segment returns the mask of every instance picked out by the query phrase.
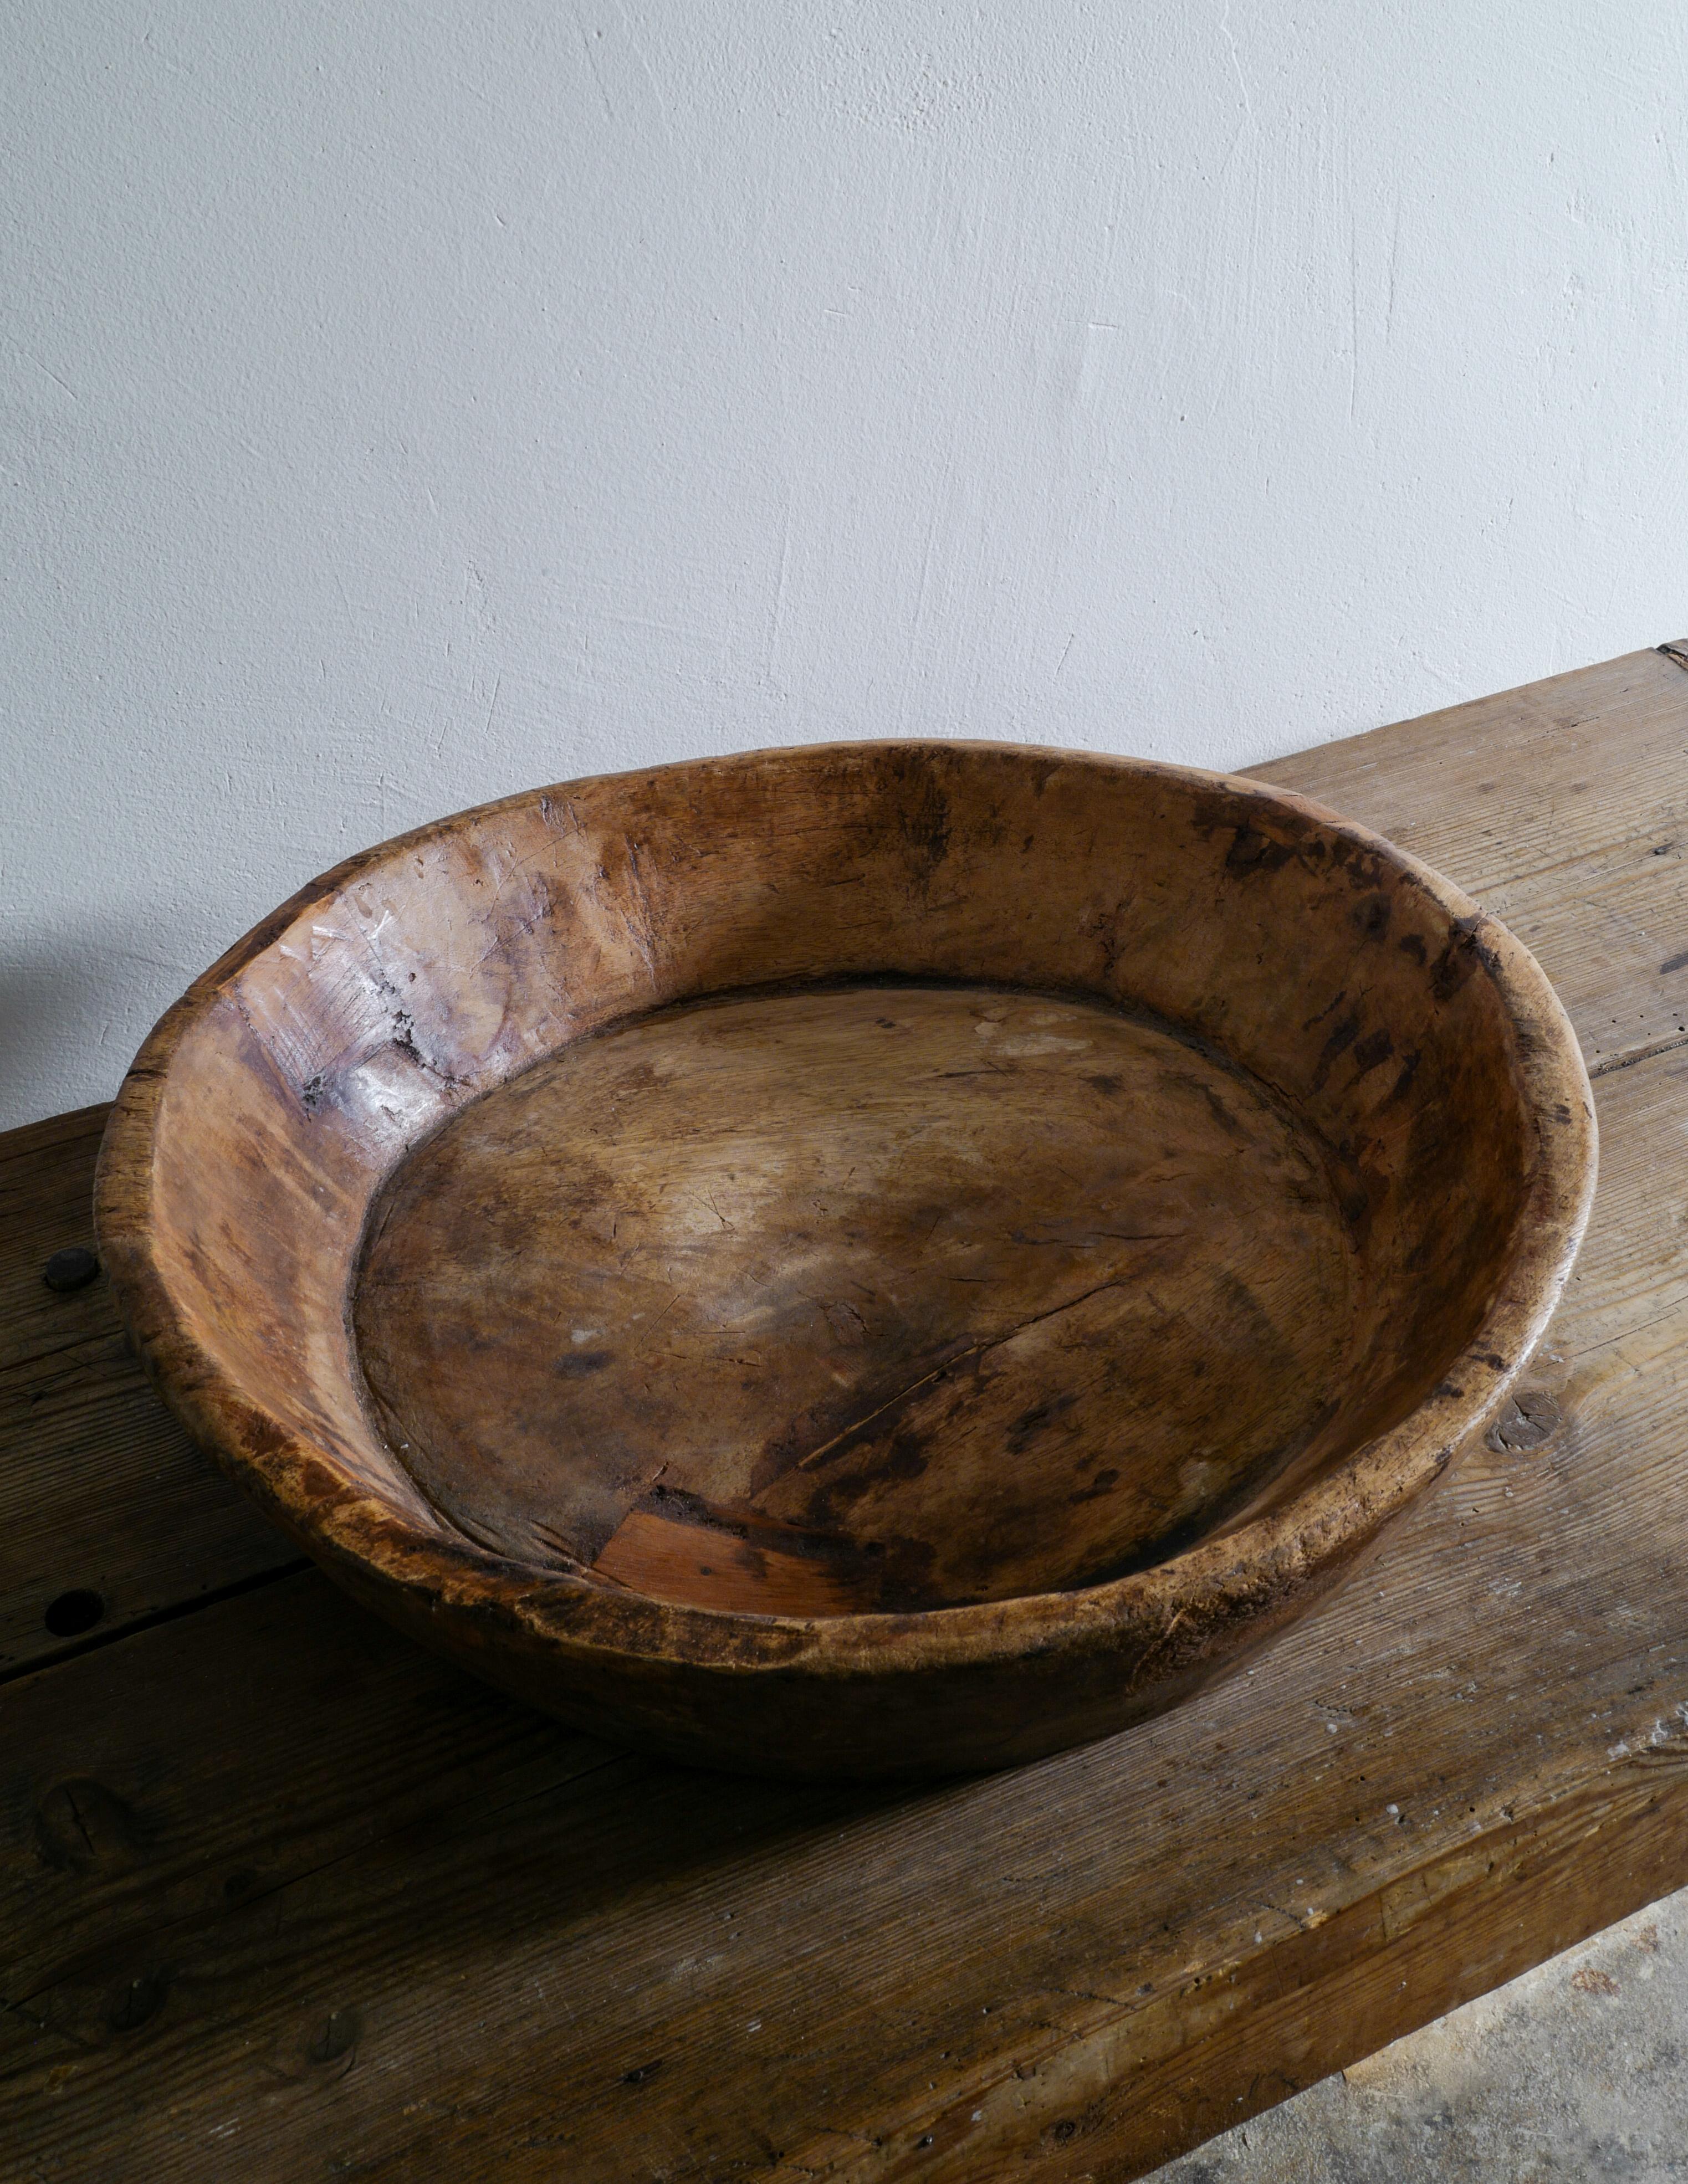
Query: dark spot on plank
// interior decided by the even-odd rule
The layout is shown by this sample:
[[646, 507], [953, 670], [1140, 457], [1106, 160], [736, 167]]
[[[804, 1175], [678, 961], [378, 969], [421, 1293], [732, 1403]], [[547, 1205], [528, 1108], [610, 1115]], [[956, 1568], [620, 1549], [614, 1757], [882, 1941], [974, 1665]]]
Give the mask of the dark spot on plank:
[[41, 1798], [34, 1815], [34, 1846], [39, 1862], [54, 1870], [87, 1875], [98, 1868], [115, 1869], [131, 1863], [144, 1847], [145, 1833], [133, 1809], [121, 1797], [95, 1779], [75, 1776], [53, 1786]]
[[1549, 1440], [1564, 1421], [1557, 1397], [1545, 1390], [1523, 1390], [1509, 1400], [1485, 1436], [1486, 1446], [1495, 1453], [1515, 1453], [1539, 1449]]
[[42, 1617], [46, 1630], [56, 1638], [67, 1639], [81, 1636], [95, 1628], [105, 1615], [106, 1604], [101, 1594], [90, 1588], [73, 1588], [58, 1594], [49, 1603]]
[[47, 1287], [56, 1293], [72, 1293], [88, 1286], [100, 1273], [99, 1262], [95, 1252], [85, 1246], [76, 1245], [55, 1251], [47, 1260], [42, 1275]]
[[134, 2031], [148, 2022], [160, 2011], [166, 1997], [170, 1978], [170, 1967], [161, 1967], [144, 1973], [120, 1986], [111, 1997], [106, 2013], [107, 2025], [114, 2032]]
[[333, 2010], [306, 2050], [308, 2060], [321, 2066], [342, 2060], [352, 2055], [362, 2032], [361, 2013], [354, 2007]]

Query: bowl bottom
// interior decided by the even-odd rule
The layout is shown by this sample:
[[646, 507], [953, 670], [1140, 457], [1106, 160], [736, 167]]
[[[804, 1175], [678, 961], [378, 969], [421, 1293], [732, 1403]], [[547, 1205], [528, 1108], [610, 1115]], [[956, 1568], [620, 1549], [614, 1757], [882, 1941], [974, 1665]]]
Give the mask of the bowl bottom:
[[485, 1547], [671, 1602], [745, 1613], [804, 1615], [919, 1609], [1090, 1585], [1160, 1560], [1226, 1520], [1331, 1418], [1341, 1394], [1355, 1312], [1353, 1256], [1316, 1141], [1260, 1087], [1160, 1026], [1095, 1003], [996, 988], [881, 983], [743, 994], [667, 1008], [570, 1045], [463, 1110], [403, 1163], [375, 1207], [353, 1297], [353, 1321], [374, 1414], [394, 1452], [443, 1517]]

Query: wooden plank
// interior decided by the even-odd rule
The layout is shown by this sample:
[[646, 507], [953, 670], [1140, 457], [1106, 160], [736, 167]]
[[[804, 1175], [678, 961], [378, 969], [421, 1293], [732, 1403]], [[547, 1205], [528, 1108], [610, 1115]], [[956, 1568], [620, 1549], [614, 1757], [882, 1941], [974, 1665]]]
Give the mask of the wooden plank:
[[1688, 1635], [1678, 1538], [1653, 1522], [1672, 1483], [1688, 1312], [1674, 1239], [1688, 1213], [1688, 1181], [1660, 1193], [1649, 1150], [1688, 1097], [1688, 1055], [1670, 1055], [1602, 1083], [1611, 1188], [1553, 1368], [1565, 1423], [1533, 1450], [1483, 1451], [1402, 1528], [1373, 1568], [1256, 1669], [1167, 1720], [1031, 1769], [912, 1797], [718, 1781], [606, 1753], [478, 1692], [301, 1578], [12, 1687], [6, 1712], [3, 1845], [0, 1925], [12, 1939], [17, 2032], [2, 2128], [68, 2174], [210, 2175], [238, 2143], [245, 2174], [292, 2176], [333, 2154], [371, 2176], [617, 2174], [995, 2175], [1024, 2154], [1059, 2174], [1126, 2175], [1640, 1901], [1680, 1873], [1688, 1766]]
[[0, 1138], [0, 1376], [35, 1358], [97, 1337], [115, 1323], [98, 1306], [104, 1284], [63, 1295], [48, 1289], [43, 1276], [46, 1260], [57, 1250], [93, 1245], [91, 1196], [93, 1167], [108, 1107], [102, 1104], [25, 1128]]
[[[196, 1451], [154, 1396], [126, 1344], [103, 1276], [83, 1290], [59, 1295], [46, 1287], [42, 1270], [53, 1251], [93, 1243], [91, 1204], [93, 1166], [107, 1109], [102, 1105], [29, 1127], [0, 1139], [0, 1676], [43, 1662], [191, 1601], [299, 1563], [299, 1556]], [[44, 1619], [53, 1602], [71, 1591], [97, 1593], [103, 1609], [92, 1632], [57, 1637]]]
[[1305, 794], [1375, 827], [1460, 883], [1518, 933], [1545, 964], [1579, 1032], [1590, 1072], [1688, 1035], [1688, 671], [1679, 656], [1651, 649], [1322, 747], [1252, 770], [1260, 778]]
[[[1681, 1468], [1688, 1325], [1688, 1177], [1673, 1155], [1688, 1100], [1688, 1050], [1634, 1037], [1598, 1081], [1604, 1176], [1589, 1246], [1518, 1412], [1400, 1523], [1363, 1573], [1255, 1667], [1165, 1719], [1016, 1773], [909, 1794], [732, 1783], [619, 1757], [523, 1714], [370, 1624], [312, 1576], [288, 1580], [15, 1682], [0, 1696], [0, 1905], [10, 2031], [0, 2059], [0, 2135], [26, 2175], [61, 2177], [712, 2176], [841, 2180], [1128, 2177], [1688, 1877], [1688, 1498]], [[1658, 682], [1644, 658], [1595, 671], [1618, 722], [1601, 743], [1612, 799], [1570, 805], [1561, 858], [1499, 877], [1553, 976], [1579, 962], [1585, 907], [1557, 893], [1567, 869], [1653, 831], [1633, 793], [1636, 749], [1649, 755], [1655, 815], [1688, 794], [1688, 675]], [[1294, 782], [1367, 819], [1407, 794], [1384, 761], [1392, 736], [1436, 803], [1443, 745], [1415, 725], [1336, 749], [1331, 784]], [[1656, 962], [1639, 947], [1612, 961], [1611, 1006], [1634, 1030]], [[1509, 781], [1521, 832], [1559, 790], [1540, 753]], [[1655, 927], [1682, 922], [1680, 877], [1647, 907]], [[1470, 879], [1450, 836], [1439, 861]]]

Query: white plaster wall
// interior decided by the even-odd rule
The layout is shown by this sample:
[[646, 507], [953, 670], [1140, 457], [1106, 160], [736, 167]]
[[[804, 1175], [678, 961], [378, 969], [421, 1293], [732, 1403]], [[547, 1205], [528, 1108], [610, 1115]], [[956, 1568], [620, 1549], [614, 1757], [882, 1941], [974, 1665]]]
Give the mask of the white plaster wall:
[[108, 1095], [152, 1017], [216, 951], [312, 872], [412, 822], [542, 779], [755, 744], [909, 732], [1018, 737], [1232, 765], [1688, 632], [1688, 15], [1672, 0], [1305, 0], [1305, 4], [786, 0], [10, 0], [0, 39], [0, 682], [6, 802], [0, 850], [0, 1124]]

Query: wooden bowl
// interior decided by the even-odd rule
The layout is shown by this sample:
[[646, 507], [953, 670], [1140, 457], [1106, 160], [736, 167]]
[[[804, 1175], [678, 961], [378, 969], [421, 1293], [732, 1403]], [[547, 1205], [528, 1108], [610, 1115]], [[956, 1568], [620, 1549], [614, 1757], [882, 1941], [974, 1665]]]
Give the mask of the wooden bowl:
[[451, 818], [357, 856], [294, 897], [195, 983], [142, 1049], [110, 1121], [98, 1188], [100, 1244], [129, 1325], [165, 1396], [202, 1443], [358, 1598], [507, 1689], [594, 1732], [707, 1763], [784, 1774], [913, 1774], [1000, 1765], [1101, 1735], [1188, 1694], [1309, 1603], [1490, 1416], [1543, 1330], [1579, 1245], [1594, 1186], [1596, 1128], [1575, 1037], [1540, 968], [1504, 928], [1390, 844], [1303, 800], [1238, 778], [1036, 748], [890, 742], [754, 754], [557, 786]]

